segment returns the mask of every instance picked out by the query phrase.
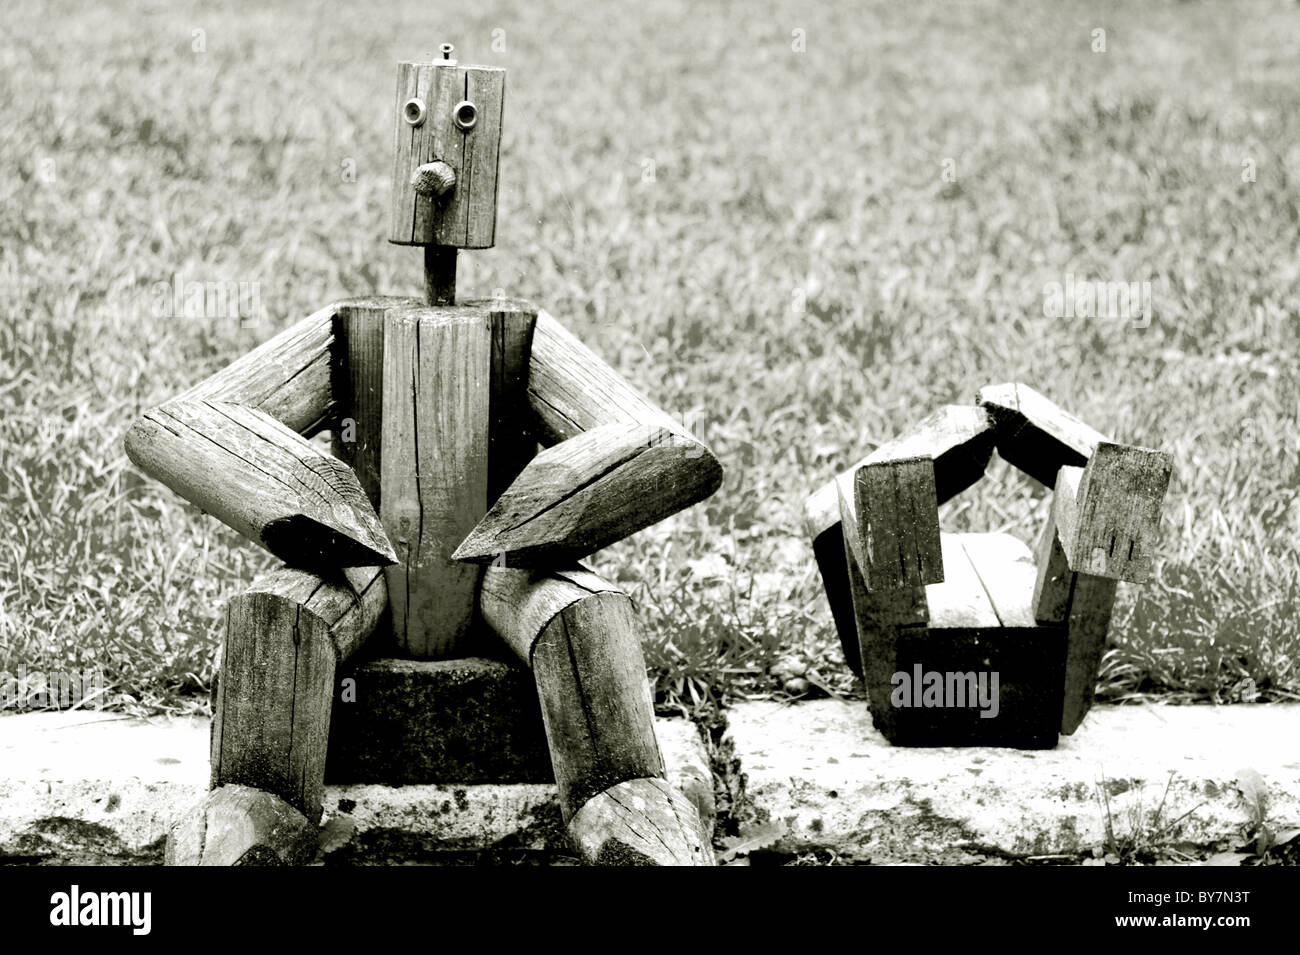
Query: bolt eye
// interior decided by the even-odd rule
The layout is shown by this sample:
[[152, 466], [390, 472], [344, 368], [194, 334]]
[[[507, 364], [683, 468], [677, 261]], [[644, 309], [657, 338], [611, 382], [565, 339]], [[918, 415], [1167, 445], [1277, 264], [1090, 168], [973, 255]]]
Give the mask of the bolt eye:
[[412, 126], [420, 126], [424, 121], [427, 114], [427, 110], [424, 101], [417, 97], [413, 97], [405, 102], [402, 108], [402, 114], [405, 121]]
[[453, 118], [456, 125], [464, 131], [468, 131], [474, 127], [477, 121], [477, 107], [471, 102], [466, 100], [458, 103], [453, 109]]

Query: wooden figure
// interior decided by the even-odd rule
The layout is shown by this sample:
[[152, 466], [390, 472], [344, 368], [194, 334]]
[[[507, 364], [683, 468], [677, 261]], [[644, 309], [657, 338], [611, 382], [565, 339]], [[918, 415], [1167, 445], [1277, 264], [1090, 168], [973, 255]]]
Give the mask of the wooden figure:
[[[241, 816], [241, 806], [272, 820], [299, 813], [311, 827], [319, 820], [336, 672], [368, 640], [388, 640], [399, 655], [419, 661], [464, 657], [488, 637], [501, 639], [532, 672], [564, 819], [583, 858], [595, 863], [713, 864], [695, 808], [666, 782], [647, 693], [639, 630], [628, 596], [574, 561], [713, 494], [722, 472], [710, 451], [545, 313], [520, 299], [456, 302], [456, 250], [493, 246], [505, 71], [458, 64], [445, 44], [441, 61], [398, 64], [391, 242], [424, 247], [426, 300], [380, 297], [345, 300], [313, 314], [183, 395], [146, 413], [127, 433], [126, 451], [138, 466], [284, 560], [285, 565], [236, 598], [228, 609], [212, 737], [212, 789], [208, 802], [174, 828], [167, 858], [180, 864], [297, 859], [296, 851], [259, 834], [276, 827]], [[333, 433], [333, 456], [304, 439], [327, 428]]]
[[[867, 686], [874, 725], [891, 741], [903, 745], [1010, 745], [1030, 748], [1054, 746], [1060, 733], [1073, 734], [1091, 706], [1118, 580], [1141, 583], [1149, 577], [1161, 506], [1172, 468], [1165, 452], [1115, 444], [1022, 383], [981, 389], [975, 406], [946, 406], [855, 464], [808, 498], [805, 519], [846, 658]], [[995, 447], [1003, 458], [1054, 489], [1052, 512], [1035, 554], [1007, 534], [946, 534], [939, 530], [938, 505], [980, 479]], [[978, 674], [998, 675], [987, 708], [970, 705]]]

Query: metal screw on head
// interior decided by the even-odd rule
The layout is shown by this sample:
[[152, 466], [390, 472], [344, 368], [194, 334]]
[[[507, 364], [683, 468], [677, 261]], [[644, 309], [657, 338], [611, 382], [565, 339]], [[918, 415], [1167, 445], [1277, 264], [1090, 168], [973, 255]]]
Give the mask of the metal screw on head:
[[443, 59], [451, 59], [454, 52], [454, 48], [453, 44], [447, 43], [442, 43], [439, 47], [440, 52], [442, 53]]

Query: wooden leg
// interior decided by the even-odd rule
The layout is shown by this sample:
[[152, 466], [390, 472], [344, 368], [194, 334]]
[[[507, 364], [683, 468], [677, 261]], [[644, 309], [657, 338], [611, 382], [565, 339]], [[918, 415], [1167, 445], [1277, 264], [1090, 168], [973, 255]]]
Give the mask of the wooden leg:
[[225, 642], [211, 738], [211, 787], [238, 783], [278, 796], [313, 823], [320, 819], [325, 760], [336, 666], [351, 655], [376, 627], [388, 599], [381, 568], [349, 568], [337, 581], [327, 581], [311, 573], [285, 568], [267, 575], [233, 600], [227, 609]]
[[484, 619], [534, 671], [564, 819], [584, 859], [594, 864], [713, 865], [712, 849], [701, 841], [698, 815], [693, 805], [665, 781], [663, 762], [654, 733], [652, 705], [645, 688], [645, 668], [639, 633], [629, 598], [585, 569], [558, 573], [493, 567], [486, 570], [480, 603]]
[[1117, 581], [1080, 572], [1075, 574], [1069, 613], [1064, 705], [1060, 732], [1070, 736], [1080, 724], [1093, 704], [1100, 666], [1106, 647], [1110, 621], [1117, 590]]
[[832, 526], [814, 538], [813, 549], [817, 566], [846, 662], [851, 671], [860, 678], [864, 675], [854, 614], [854, 607], [850, 584], [848, 560], [842, 524], [837, 520]]
[[890, 702], [891, 680], [897, 668], [897, 644], [900, 628], [925, 624], [930, 619], [924, 586], [875, 591], [868, 590], [854, 550], [847, 538], [844, 544], [844, 554], [859, 646], [863, 682], [867, 689], [874, 726], [888, 739], [893, 739], [895, 732], [895, 711]]

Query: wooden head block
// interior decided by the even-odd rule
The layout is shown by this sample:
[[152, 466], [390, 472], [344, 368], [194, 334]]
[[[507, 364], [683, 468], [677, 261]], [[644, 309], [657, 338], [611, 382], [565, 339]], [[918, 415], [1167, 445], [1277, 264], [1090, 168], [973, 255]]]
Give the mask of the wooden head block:
[[1161, 507], [1173, 469], [1169, 454], [1144, 448], [1101, 442], [1083, 469], [1065, 467], [1058, 474], [1053, 510], [1066, 559], [1071, 571], [1138, 583], [1144, 582], [1150, 575]]
[[866, 464], [856, 472], [854, 488], [859, 537], [863, 546], [865, 560], [863, 570], [869, 590], [915, 587], [940, 582], [944, 579], [939, 532], [937, 495], [933, 459], [925, 456]]
[[426, 63], [399, 62], [397, 73], [392, 208], [390, 239], [394, 244], [486, 248], [494, 245], [498, 160], [503, 111], [505, 70], [493, 67], [458, 65], [453, 59]]

